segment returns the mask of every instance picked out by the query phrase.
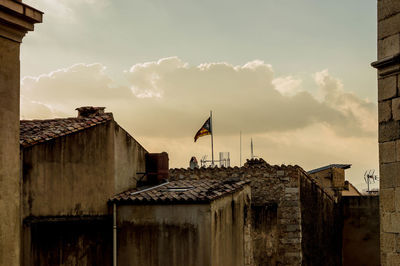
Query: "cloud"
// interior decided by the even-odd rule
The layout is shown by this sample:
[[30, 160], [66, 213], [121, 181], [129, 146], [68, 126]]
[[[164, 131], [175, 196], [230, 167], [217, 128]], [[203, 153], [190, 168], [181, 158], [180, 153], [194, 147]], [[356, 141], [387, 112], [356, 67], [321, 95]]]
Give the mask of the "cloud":
[[[323, 124], [338, 135], [368, 137], [376, 135], [376, 105], [350, 92], [345, 91], [341, 82], [330, 75], [326, 69], [313, 75], [322, 97], [318, 98], [305, 90], [298, 90], [302, 81], [291, 76], [281, 77], [274, 77], [272, 66], [258, 60], [237, 66], [226, 63], [208, 63], [192, 66], [176, 57], [171, 57], [152, 62], [136, 64], [124, 73], [127, 86], [117, 84], [105, 71], [106, 67], [101, 64], [78, 64], [37, 77], [25, 77], [22, 82], [22, 95], [32, 103], [39, 103], [59, 112], [71, 114], [77, 106], [90, 105], [98, 105], [105, 106], [116, 114], [122, 123], [142, 135], [164, 137], [179, 137], [190, 136], [208, 116], [209, 109], [214, 111], [215, 131], [222, 135], [231, 135], [241, 131], [257, 134], [272, 132], [288, 132], [306, 128], [318, 124]], [[34, 116], [35, 112], [27, 113], [22, 109], [24, 117]]]
[[[337, 110], [342, 113], [347, 117], [351, 117], [360, 132], [364, 132], [373, 134], [377, 129], [377, 116], [376, 105], [367, 99], [362, 99], [352, 92], [345, 91], [341, 81], [331, 76], [327, 70], [323, 70], [323, 71], [315, 73], [314, 78], [316, 83], [320, 89], [320, 93], [323, 97], [323, 102], [328, 106]], [[350, 133], [342, 132], [346, 128], [339, 129], [343, 134], [347, 135]]]
[[272, 84], [275, 86], [275, 89], [285, 96], [293, 96], [301, 91], [300, 86], [302, 82], [302, 80], [293, 78], [292, 76], [289, 76], [285, 77], [279, 77], [272, 80]]
[[325, 70], [310, 75], [319, 90], [304, 88], [303, 80], [290, 75], [275, 77], [272, 66], [257, 60], [241, 65], [232, 65], [225, 62], [215, 63], [204, 63], [193, 67], [177, 57], [171, 57], [152, 62], [136, 64], [122, 74], [125, 80], [115, 80], [108, 74], [105, 66], [101, 64], [77, 64], [35, 77], [24, 77], [21, 83], [21, 118], [26, 119], [76, 116], [75, 107], [90, 105], [107, 107], [107, 111], [113, 112], [116, 121], [135, 137], [143, 145], [150, 151], [155, 152], [167, 151], [170, 156], [170, 167], [185, 167], [192, 155], [200, 159], [205, 154], [209, 154], [209, 140], [205, 137], [194, 143], [193, 136], [208, 117], [210, 109], [214, 111], [214, 138], [215, 156], [218, 157], [218, 151], [230, 151], [232, 165], [239, 164], [239, 131], [243, 132], [243, 161], [248, 158], [250, 136], [255, 140], [255, 154], [272, 163], [299, 164], [307, 170], [331, 163], [352, 163], [355, 167], [349, 171], [349, 179], [356, 184], [361, 184], [363, 172], [368, 169], [377, 168], [377, 105], [345, 89], [344, 84]]

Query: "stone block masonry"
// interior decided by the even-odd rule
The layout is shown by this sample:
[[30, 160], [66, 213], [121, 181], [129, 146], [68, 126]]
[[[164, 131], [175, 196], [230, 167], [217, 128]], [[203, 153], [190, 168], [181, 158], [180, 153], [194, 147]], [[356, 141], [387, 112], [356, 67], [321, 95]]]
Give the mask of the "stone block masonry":
[[377, 0], [378, 12], [378, 60], [371, 65], [378, 69], [378, 100], [379, 144], [380, 180], [380, 252], [381, 265], [400, 265], [400, 249], [397, 248], [397, 240], [400, 239], [400, 197], [395, 196], [400, 189], [400, 81], [400, 1], [392, 0]]

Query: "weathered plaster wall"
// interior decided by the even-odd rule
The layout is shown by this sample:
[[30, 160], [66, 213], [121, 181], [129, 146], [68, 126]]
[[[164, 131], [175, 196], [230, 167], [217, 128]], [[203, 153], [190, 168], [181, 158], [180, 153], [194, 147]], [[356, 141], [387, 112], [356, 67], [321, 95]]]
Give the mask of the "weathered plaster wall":
[[103, 215], [108, 214], [107, 200], [114, 194], [114, 166], [113, 153], [114, 131], [112, 121], [89, 129], [52, 140], [23, 149], [22, 159], [23, 163], [23, 211], [24, 217], [33, 216], [37, 217], [44, 216], [93, 215]]
[[302, 173], [300, 180], [301, 191], [300, 195], [302, 224], [302, 244], [303, 258], [302, 265], [322, 265], [331, 266], [341, 265], [341, 215], [340, 206], [332, 190], [324, 190], [321, 185], [318, 185], [317, 180]]
[[246, 248], [251, 250], [251, 238], [250, 234], [251, 220], [250, 202], [251, 194], [250, 187], [246, 186], [243, 190], [227, 196], [212, 202], [211, 207], [211, 234], [212, 242], [211, 253], [212, 265], [217, 266], [232, 266], [253, 265], [252, 256], [252, 252], [245, 252]]
[[137, 265], [158, 266], [169, 265], [173, 266], [184, 265], [203, 266], [212, 265], [211, 258], [212, 235], [211, 234], [211, 208], [209, 204], [184, 205], [185, 204], [177, 205], [119, 205], [117, 211], [118, 241], [118, 266], [132, 266]]
[[[376, 266], [380, 264], [379, 239], [379, 196], [352, 196], [350, 197], [342, 197], [343, 223], [343, 240], [342, 245], [343, 249], [343, 266], [362, 265]], [[389, 243], [381, 243], [384, 245], [391, 244]]]
[[279, 240], [277, 218], [277, 203], [272, 203], [267, 205], [259, 206], [252, 205], [251, 210], [252, 219], [251, 222], [252, 226], [251, 231], [251, 239], [252, 239], [254, 248], [253, 249], [254, 265], [260, 266], [265, 265], [276, 265], [278, 258], [278, 248]]
[[145, 162], [145, 155], [147, 152], [143, 147], [122, 128], [116, 124], [114, 133], [115, 143], [114, 149], [115, 159], [115, 176], [116, 180], [115, 185], [115, 192], [116, 194], [127, 190], [136, 187], [137, 180], [142, 179], [142, 175], [136, 173], [142, 173], [146, 171]]
[[[23, 187], [23, 216], [25, 220], [24, 235], [24, 249], [28, 251], [34, 249], [34, 253], [24, 252], [25, 265], [40, 265], [47, 256], [53, 263], [59, 255], [56, 248], [48, 248], [53, 245], [64, 252], [63, 256], [68, 253], [68, 258], [60, 257], [60, 265], [68, 265], [69, 261], [74, 265], [85, 265], [89, 257], [96, 256], [97, 250], [90, 247], [92, 241], [98, 241], [103, 232], [89, 231], [87, 235], [82, 231], [74, 235], [75, 247], [69, 242], [62, 241], [65, 237], [63, 232], [69, 230], [68, 223], [57, 223], [52, 219], [80, 219], [79, 217], [89, 216], [87, 224], [91, 223], [90, 217], [106, 216], [111, 214], [107, 203], [108, 199], [117, 193], [136, 186], [135, 176], [137, 172], [144, 172], [145, 168], [144, 156], [147, 151], [126, 132], [113, 121], [109, 122], [84, 130], [25, 148], [21, 148]], [[51, 237], [45, 237], [41, 240], [37, 237], [33, 237], [38, 231], [30, 226], [30, 220], [36, 219], [40, 221], [47, 220], [50, 228], [59, 228], [59, 234], [55, 230], [46, 232], [46, 226], [38, 226], [44, 236], [51, 233]], [[112, 225], [107, 228], [104, 227], [100, 230], [112, 232]], [[94, 221], [92, 230], [99, 229]], [[57, 243], [53, 243], [57, 239], [61, 241]], [[90, 263], [86, 265], [100, 265]]]
[[400, 250], [398, 247], [400, 243], [400, 184], [398, 176], [400, 175], [400, 82], [399, 74], [400, 70], [400, 2], [392, 0], [378, 0], [378, 61], [371, 64], [378, 69], [378, 102], [379, 140], [380, 182], [380, 214], [381, 220], [380, 224], [381, 232], [380, 240], [381, 246], [381, 265], [400, 265]]
[[[289, 265], [300, 265], [302, 260], [301, 243], [301, 232], [300, 191], [300, 185], [299, 181], [300, 171], [298, 167], [288, 166], [271, 166], [267, 164], [261, 164], [248, 167], [220, 168], [182, 169], [170, 169], [170, 180], [189, 179], [230, 179], [228, 178], [248, 179], [251, 181], [252, 221], [253, 256], [255, 265], [268, 265], [274, 262]], [[276, 224], [268, 225], [261, 227], [257, 222], [266, 215]], [[276, 215], [276, 220], [271, 207], [271, 206], [277, 206]], [[269, 214], [264, 213], [266, 208]]]
[[20, 70], [19, 53], [20, 43], [3, 38], [0, 34], [0, 196], [0, 211], [1, 215], [0, 230], [0, 265], [18, 265], [20, 253], [19, 241], [14, 241], [20, 238], [20, 197], [19, 158], [19, 98]]
[[25, 241], [32, 242], [32, 246], [24, 249], [24, 258], [23, 265], [30, 266], [48, 266], [61, 265], [65, 266], [69, 265], [80, 266], [96, 265], [97, 266], [107, 266], [112, 265], [112, 219], [108, 218], [102, 218], [97, 220], [91, 219], [87, 220], [63, 221], [34, 222], [24, 226], [24, 235]]

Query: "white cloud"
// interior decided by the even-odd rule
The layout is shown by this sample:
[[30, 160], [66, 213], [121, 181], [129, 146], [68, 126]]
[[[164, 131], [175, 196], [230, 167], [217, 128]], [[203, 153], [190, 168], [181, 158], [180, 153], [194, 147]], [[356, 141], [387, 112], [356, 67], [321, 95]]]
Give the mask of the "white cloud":
[[[105, 66], [98, 64], [78, 64], [37, 77], [25, 77], [22, 82], [22, 94], [26, 99], [45, 104], [65, 113], [70, 113], [79, 105], [103, 105], [115, 111], [122, 109], [134, 114], [137, 120], [135, 124], [140, 126], [139, 133], [151, 135], [166, 135], [172, 137], [179, 137], [191, 132], [210, 110], [215, 110], [216, 127], [222, 135], [230, 135], [242, 130], [255, 133], [270, 132], [286, 132], [322, 123], [331, 128], [336, 134], [346, 136], [373, 136], [376, 131], [376, 106], [350, 92], [344, 91], [342, 84], [325, 70], [314, 74], [315, 81], [324, 95], [321, 101], [308, 92], [298, 90], [302, 81], [291, 76], [274, 78], [274, 74], [271, 66], [260, 61], [253, 61], [241, 66], [234, 66], [227, 63], [206, 63], [196, 66], [192, 66], [175, 57], [135, 65], [124, 73], [130, 87], [117, 85], [105, 72]], [[154, 129], [154, 125], [146, 121], [156, 120], [159, 127], [168, 129], [164, 133]], [[132, 116], [128, 116], [121, 112], [122, 120], [131, 123]]]
[[298, 79], [295, 79], [295, 78], [291, 76], [286, 76], [288, 77], [279, 77], [272, 80], [272, 84], [276, 87], [274, 88], [279, 91], [282, 95], [287, 96], [293, 96], [299, 92], [300, 92], [300, 85], [302, 84], [302, 80]]
[[323, 71], [315, 73], [314, 77], [315, 81], [319, 87], [321, 95], [323, 95], [323, 101], [329, 106], [339, 111], [348, 117], [354, 117], [354, 120], [362, 131], [372, 133], [376, 132], [377, 128], [377, 119], [376, 104], [372, 103], [367, 99], [362, 99], [353, 93], [354, 92], [345, 91], [344, 86], [341, 81], [331, 76], [327, 70], [323, 70]]
[[[118, 85], [106, 72], [103, 64], [78, 64], [36, 77], [25, 77], [21, 84], [21, 117], [26, 118], [41, 118], [59, 116], [76, 116], [75, 107], [90, 105], [106, 106], [108, 111], [112, 111], [118, 123], [138, 138], [140, 142], [150, 150], [155, 152], [165, 150], [170, 153], [171, 166], [185, 166], [192, 155], [201, 156], [209, 151], [209, 142], [204, 138], [193, 144], [193, 136], [208, 116], [209, 109], [214, 111], [215, 151], [231, 151], [232, 163], [238, 163], [238, 132], [242, 130], [245, 140], [254, 137], [256, 144], [256, 153], [273, 163], [296, 163], [307, 169], [325, 164], [338, 162], [358, 164], [364, 168], [374, 168], [377, 160], [372, 154], [377, 154], [376, 141], [377, 110], [376, 105], [345, 89], [344, 84], [324, 70], [313, 75], [320, 94], [319, 98], [301, 87], [303, 80], [289, 76], [275, 77], [271, 66], [261, 61], [253, 61], [238, 67], [227, 63], [208, 63], [192, 66], [176, 57], [169, 57], [157, 61], [136, 64], [124, 73], [128, 85]], [[357, 168], [354, 173], [358, 174], [365, 169]]]

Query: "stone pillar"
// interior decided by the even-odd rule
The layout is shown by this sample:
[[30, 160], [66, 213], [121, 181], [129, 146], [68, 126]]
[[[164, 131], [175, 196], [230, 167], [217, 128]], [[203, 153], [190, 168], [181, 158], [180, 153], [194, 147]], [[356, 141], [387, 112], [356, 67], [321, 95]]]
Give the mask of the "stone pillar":
[[20, 67], [19, 54], [20, 44], [27, 31], [33, 30], [33, 24], [42, 21], [42, 12], [36, 10], [18, 1], [10, 0], [0, 0], [0, 265], [6, 265], [15, 266], [21, 264], [21, 195], [21, 184], [19, 172], [20, 167], [19, 158], [19, 123]]
[[396, 0], [378, 0], [378, 60], [371, 65], [378, 69], [378, 101], [379, 143], [380, 181], [380, 243], [381, 265], [400, 265], [400, 85], [400, 1]]

